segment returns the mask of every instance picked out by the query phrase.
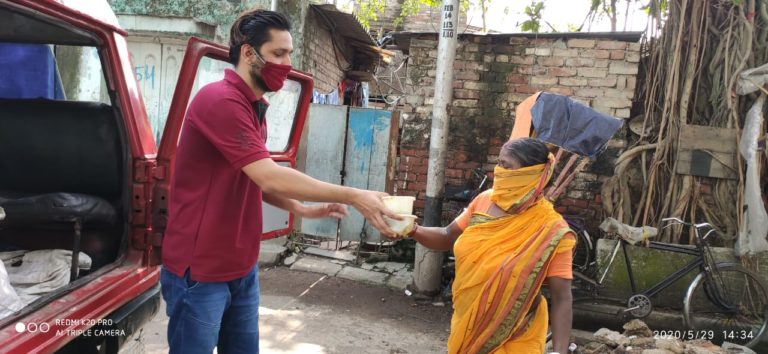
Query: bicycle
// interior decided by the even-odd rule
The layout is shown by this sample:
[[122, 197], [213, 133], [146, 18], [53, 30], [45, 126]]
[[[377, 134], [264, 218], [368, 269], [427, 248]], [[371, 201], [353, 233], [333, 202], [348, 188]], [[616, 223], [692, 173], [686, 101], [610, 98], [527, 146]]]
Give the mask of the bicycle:
[[562, 214], [563, 217], [575, 235], [576, 243], [573, 249], [572, 264], [573, 269], [582, 272], [586, 272], [594, 263], [594, 245], [592, 241], [592, 238], [584, 226], [585, 224], [584, 218], [572, 215]]
[[[597, 277], [588, 276], [575, 268], [573, 272], [575, 280], [586, 282], [587, 294], [585, 298], [578, 300], [602, 300], [627, 304], [618, 314], [625, 313], [637, 318], [643, 318], [651, 314], [653, 310], [652, 298], [698, 267], [700, 271], [690, 283], [683, 298], [683, 323], [686, 331], [681, 332], [691, 337], [707, 339], [719, 344], [726, 341], [750, 347], [759, 343], [768, 327], [768, 289], [760, 278], [752, 272], [735, 263], [717, 263], [707, 242], [707, 238], [716, 231], [709, 223], [694, 224], [685, 222], [677, 218], [664, 218], [665, 228], [677, 224], [694, 228], [696, 243], [695, 248], [650, 241], [648, 248], [694, 256], [686, 265], [644, 290], [638, 291], [625, 240], [621, 237], [611, 251], [609, 261], [603, 269], [590, 268]], [[632, 293], [627, 299], [620, 299], [600, 297], [599, 292], [620, 248], [622, 249]], [[703, 237], [700, 230], [707, 230]]]

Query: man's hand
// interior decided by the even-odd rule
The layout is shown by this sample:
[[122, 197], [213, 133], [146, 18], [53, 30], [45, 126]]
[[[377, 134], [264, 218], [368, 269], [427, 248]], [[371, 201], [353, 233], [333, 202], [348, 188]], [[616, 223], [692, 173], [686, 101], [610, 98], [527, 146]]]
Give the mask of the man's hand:
[[402, 220], [401, 217], [387, 209], [382, 200], [382, 197], [387, 196], [387, 193], [364, 190], [356, 190], [352, 200], [351, 205], [361, 213], [371, 224], [374, 227], [381, 232], [383, 236], [391, 239], [397, 236], [395, 232], [389, 228], [384, 220], [383, 215], [396, 220]]
[[332, 218], [341, 219], [349, 215], [346, 205], [335, 203], [328, 203], [326, 204], [304, 205], [297, 214], [302, 217], [311, 219], [328, 217]]

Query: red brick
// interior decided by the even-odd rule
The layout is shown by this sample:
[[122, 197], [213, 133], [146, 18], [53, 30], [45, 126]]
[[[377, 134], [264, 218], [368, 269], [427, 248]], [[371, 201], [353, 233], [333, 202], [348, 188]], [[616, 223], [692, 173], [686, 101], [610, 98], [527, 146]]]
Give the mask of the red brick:
[[578, 199], [574, 201], [574, 205], [577, 207], [582, 208], [586, 208], [589, 206], [589, 202], [586, 200], [585, 200]]
[[418, 193], [419, 192], [412, 190], [408, 189], [405, 189], [398, 191], [397, 195], [404, 196], [409, 196], [416, 197]]
[[422, 164], [424, 165], [419, 165], [414, 167], [410, 170], [412, 174], [427, 174], [428, 170], [428, 165], [426, 164]]
[[610, 59], [615, 60], [623, 60], [625, 57], [625, 51], [621, 50], [615, 50], [610, 52]]
[[567, 213], [567, 208], [565, 207], [556, 207], [555, 209], [558, 213], [565, 214]]
[[547, 89], [547, 91], [567, 96], [572, 96], [573, 94], [573, 90], [572, 88], [564, 87], [551, 87]]
[[496, 155], [500, 154], [501, 150], [501, 146], [493, 146], [489, 148], [488, 153], [491, 155]]
[[597, 49], [622, 49], [622, 50], [627, 48], [627, 43], [625, 42], [613, 41], [601, 41], [597, 43]]
[[454, 78], [458, 80], [465, 80], [476, 81], [480, 79], [480, 77], [479, 73], [470, 71], [458, 71], [457, 73], [456, 71]]
[[463, 88], [463, 81], [454, 81], [453, 84], [453, 88], [455, 89], [459, 89]]
[[457, 153], [455, 157], [454, 158], [455, 161], [460, 162], [464, 162], [468, 160], [468, 157], [466, 153]]
[[479, 99], [480, 97], [480, 92], [478, 91], [461, 89], [457, 89], [455, 90], [454, 91], [454, 98], [461, 99]]
[[451, 178], [463, 178], [464, 176], [464, 171], [459, 169], [447, 169], [445, 172], [445, 176]]
[[[417, 178], [417, 174], [411, 173], [409, 173], [405, 175], [404, 180], [407, 181], [412, 182], [416, 181]], [[409, 184], [410, 186], [410, 183]]]
[[400, 149], [400, 155], [403, 156], [418, 156], [418, 150], [412, 149]]
[[425, 203], [424, 200], [416, 200], [414, 203], [414, 207], [419, 209], [423, 209], [425, 207]]
[[556, 67], [563, 66], [565, 61], [561, 58], [555, 58], [543, 57], [538, 59], [538, 64], [542, 66], [547, 66]]
[[465, 170], [470, 170], [476, 168], [480, 166], [480, 163], [471, 161], [466, 161], [468, 162], [459, 162], [455, 164], [455, 168]]
[[421, 191], [426, 190], [426, 182], [412, 182], [408, 184], [409, 189], [413, 191]]
[[574, 200], [570, 198], [564, 198], [559, 200], [558, 204], [562, 206], [571, 206], [575, 204], [575, 200]]
[[602, 203], [602, 198], [601, 194], [597, 194], [594, 199], [595, 204], [601, 205]]
[[416, 181], [419, 182], [426, 182], [427, 180], [427, 175], [425, 174], [418, 174], [417, 177]]
[[525, 75], [514, 74], [510, 74], [507, 78], [507, 82], [514, 84], [527, 84], [529, 81], [529, 77]]
[[566, 77], [574, 76], [577, 74], [577, 70], [570, 68], [549, 68], [548, 71], [549, 76]]
[[537, 92], [541, 90], [540, 89], [526, 85], [518, 85], [514, 87], [516, 93], [533, 94]]

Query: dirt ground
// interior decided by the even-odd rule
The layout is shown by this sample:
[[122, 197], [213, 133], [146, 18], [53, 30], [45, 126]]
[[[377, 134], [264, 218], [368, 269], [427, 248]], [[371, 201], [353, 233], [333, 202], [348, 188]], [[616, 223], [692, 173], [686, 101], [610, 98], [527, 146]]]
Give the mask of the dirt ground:
[[[450, 321], [450, 308], [417, 303], [399, 291], [317, 274], [293, 271], [283, 267], [265, 269], [260, 272], [261, 301], [260, 308], [260, 353], [445, 353]], [[152, 354], [168, 352], [166, 337], [167, 319], [164, 308], [144, 330], [143, 335], [144, 352]]]

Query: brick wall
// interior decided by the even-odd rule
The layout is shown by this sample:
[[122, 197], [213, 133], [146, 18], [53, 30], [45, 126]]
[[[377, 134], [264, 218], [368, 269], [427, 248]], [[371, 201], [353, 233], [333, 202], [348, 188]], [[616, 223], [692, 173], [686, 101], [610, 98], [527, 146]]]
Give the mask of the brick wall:
[[[341, 69], [340, 65], [346, 67], [348, 64], [344, 61], [344, 57], [340, 52], [338, 55], [339, 64], [336, 58], [331, 33], [315, 12], [310, 11], [307, 16], [305, 28], [312, 29], [305, 32], [304, 49], [303, 70], [313, 75], [315, 89], [322, 93], [328, 93], [337, 89], [339, 83], [344, 79], [345, 75]], [[337, 44], [343, 46], [342, 42]]]
[[[446, 185], [451, 186], [461, 185], [469, 179], [473, 168], [483, 167], [486, 172], [492, 171], [503, 143], [508, 139], [513, 125], [516, 105], [536, 91], [547, 91], [567, 95], [604, 113], [621, 118], [629, 118], [640, 56], [638, 43], [629, 43], [610, 39], [578, 38], [536, 38], [508, 35], [481, 36], [477, 35], [465, 35], [460, 37], [454, 68], [453, 100], [449, 110], [451, 124], [446, 172]], [[422, 208], [426, 187], [426, 171], [437, 52], [437, 35], [420, 35], [411, 39], [407, 91], [396, 187], [396, 194], [417, 196], [416, 206]], [[626, 144], [623, 139], [614, 139], [609, 144], [609, 148], [597, 161], [590, 163], [585, 171], [580, 173], [557, 203], [558, 211], [588, 217], [592, 229], [602, 219], [600, 193], [602, 183], [612, 174], [614, 160]], [[461, 206], [450, 202], [445, 204], [443, 217], [446, 222], [454, 217]]]

